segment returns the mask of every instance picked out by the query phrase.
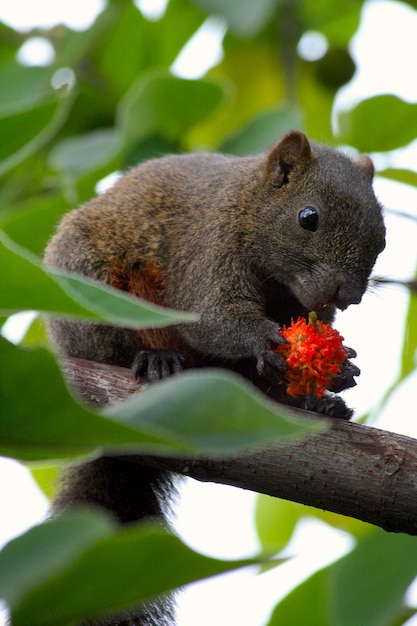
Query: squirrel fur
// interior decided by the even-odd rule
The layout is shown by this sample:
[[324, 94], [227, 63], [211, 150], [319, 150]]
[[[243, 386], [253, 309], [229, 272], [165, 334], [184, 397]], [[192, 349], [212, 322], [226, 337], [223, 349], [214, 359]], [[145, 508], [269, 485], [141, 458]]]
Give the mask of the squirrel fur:
[[[284, 379], [284, 358], [272, 349], [285, 341], [280, 333], [281, 326], [314, 310], [323, 321], [332, 321], [336, 310], [361, 302], [374, 262], [386, 243], [381, 207], [371, 187], [374, 171], [371, 159], [363, 154], [356, 162], [332, 148], [313, 144], [302, 133], [294, 131], [283, 137], [269, 152], [247, 158], [206, 153], [169, 156], [150, 160], [129, 171], [109, 190], [65, 216], [45, 252], [46, 265], [85, 275], [157, 304], [199, 314], [198, 322], [140, 331], [52, 318], [48, 323], [51, 337], [60, 354], [133, 368], [134, 375], [156, 380], [190, 367], [220, 366], [239, 372], [275, 400], [346, 419], [352, 414], [341, 399], [331, 392], [320, 400], [308, 397], [290, 398], [282, 385], [270, 381]], [[54, 507], [57, 511], [76, 503], [94, 503], [113, 511], [121, 523], [164, 514], [161, 508], [170, 487], [170, 477], [127, 459], [104, 457], [70, 469]], [[160, 606], [149, 605], [141, 614], [112, 621], [98, 621], [93, 624], [161, 626], [172, 622], [162, 616]], [[354, 378], [360, 371], [347, 359], [331, 390], [336, 393], [355, 384]]]

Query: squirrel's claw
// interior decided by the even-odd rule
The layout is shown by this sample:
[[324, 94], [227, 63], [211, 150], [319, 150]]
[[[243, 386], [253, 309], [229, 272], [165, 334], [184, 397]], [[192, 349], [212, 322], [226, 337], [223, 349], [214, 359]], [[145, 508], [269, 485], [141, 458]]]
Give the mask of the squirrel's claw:
[[347, 358], [349, 359], [358, 357], [357, 356], [357, 351], [352, 348], [345, 346], [344, 346], [347, 353]]
[[332, 381], [329, 390], [333, 392], [338, 393], [346, 389], [356, 386], [357, 382], [353, 379], [361, 374], [361, 370], [356, 366], [348, 359], [358, 356], [355, 350], [349, 347], [345, 347], [348, 357], [342, 365], [339, 373]]
[[279, 325], [269, 320], [265, 320], [263, 332], [260, 339], [255, 348], [255, 355], [257, 363], [257, 370], [260, 375], [270, 380], [277, 380], [277, 378], [284, 378], [286, 367], [286, 360], [284, 356], [273, 349], [274, 345], [287, 343], [287, 340], [281, 335]]
[[270, 349], [267, 349], [259, 355], [257, 359], [257, 370], [260, 375], [272, 381], [283, 380], [285, 376], [286, 366], [286, 360], [284, 356]]
[[147, 378], [150, 382], [154, 382], [175, 374], [181, 373], [184, 368], [184, 357], [179, 352], [168, 350], [163, 350], [143, 349], [137, 353], [132, 365], [132, 373], [135, 379], [142, 378]]
[[304, 396], [300, 396], [296, 405], [304, 409], [330, 417], [347, 420], [351, 419], [353, 412], [346, 404], [342, 398], [338, 396], [329, 394], [326, 393], [322, 398], [318, 398], [312, 394]]

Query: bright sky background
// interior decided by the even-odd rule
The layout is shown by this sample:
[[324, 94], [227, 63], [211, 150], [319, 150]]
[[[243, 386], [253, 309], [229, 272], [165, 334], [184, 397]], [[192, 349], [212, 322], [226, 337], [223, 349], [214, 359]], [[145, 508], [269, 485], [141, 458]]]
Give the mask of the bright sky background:
[[[195, 586], [181, 596], [178, 626], [210, 626], [214, 623], [218, 626], [262, 626], [272, 606], [296, 580], [326, 561], [333, 559], [350, 546], [346, 537], [315, 522], [306, 532], [301, 528], [293, 542], [294, 552], [302, 555], [280, 569], [255, 577], [247, 571]], [[409, 79], [415, 74], [414, 61], [417, 57], [417, 13], [405, 5], [377, 1], [368, 3], [364, 11], [361, 31], [352, 44], [352, 52], [360, 63], [359, 70], [350, 85], [342, 90], [338, 99], [339, 106], [346, 106], [357, 98], [382, 93], [395, 93], [410, 101], [417, 101], [417, 81]], [[358, 387], [346, 393], [346, 401], [361, 413], [371, 408], [396, 376], [398, 349], [401, 345], [404, 329], [392, 321], [404, 319], [408, 296], [398, 287], [389, 287], [368, 293], [360, 307], [352, 307], [338, 317], [337, 326], [344, 336], [347, 344], [356, 347], [362, 374]], [[191, 483], [184, 491], [176, 527], [195, 548], [222, 557], [239, 557], [255, 552], [257, 545], [251, 521], [254, 495], [232, 488]], [[24, 467], [10, 460], [0, 458], [0, 500], [2, 507], [0, 522], [0, 545], [44, 517], [46, 501], [32, 484]], [[73, 28], [86, 28], [102, 4], [101, 0], [85, 0], [81, 3], [65, 0], [54, 2], [47, 0], [0, 0], [0, 19], [24, 30], [35, 24], [47, 26], [63, 20]], [[388, 245], [377, 264], [376, 273], [387, 276], [408, 277], [414, 270], [417, 259], [417, 224], [387, 213]], [[416, 375], [395, 394], [378, 425], [387, 429], [417, 437], [417, 424], [413, 423], [408, 406], [415, 404]], [[377, 193], [388, 209], [392, 207], [416, 215], [417, 191], [378, 179], [375, 185]], [[417, 170], [417, 149], [415, 145], [393, 157], [395, 164]], [[210, 60], [219, 56], [219, 42], [210, 29], [205, 31], [204, 48], [211, 53]], [[189, 56], [176, 65], [176, 71], [190, 76], [198, 75], [198, 68], [192, 67]], [[142, 5], [155, 10], [162, 0], [142, 0]], [[410, 67], [401, 67], [405, 58], [410, 58]], [[201, 58], [194, 47], [190, 58]]]

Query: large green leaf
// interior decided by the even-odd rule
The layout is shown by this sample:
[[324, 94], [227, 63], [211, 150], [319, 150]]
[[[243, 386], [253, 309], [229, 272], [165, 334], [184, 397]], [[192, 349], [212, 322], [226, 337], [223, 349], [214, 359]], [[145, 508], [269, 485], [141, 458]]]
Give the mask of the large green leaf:
[[154, 384], [139, 395], [104, 410], [104, 415], [119, 420], [124, 424], [133, 426], [137, 423], [145, 430], [149, 426], [155, 434], [172, 442], [185, 443], [215, 453], [227, 454], [230, 450], [245, 449], [285, 438], [301, 436], [325, 428], [325, 423], [318, 421], [293, 420], [285, 413], [285, 408], [269, 401], [264, 396], [235, 375], [220, 370], [189, 371], [179, 376], [175, 376]]
[[293, 502], [260, 494], [257, 498], [255, 512], [255, 519], [257, 535], [264, 550], [277, 552], [283, 549], [290, 539], [297, 523], [303, 513], [305, 507]]
[[268, 626], [280, 626], [284, 624], [300, 624], [305, 622], [308, 606], [308, 625], [316, 626], [390, 626], [394, 623], [404, 623], [399, 619], [403, 611], [405, 593], [417, 574], [417, 538], [399, 534], [390, 534], [379, 530], [360, 540], [354, 550], [333, 564], [317, 572], [297, 587], [277, 605]]
[[9, 543], [0, 553], [0, 597], [7, 600], [11, 608], [15, 606], [35, 587], [43, 580], [54, 576], [76, 559], [77, 554], [81, 553], [91, 545], [111, 535], [114, 531], [114, 526], [109, 517], [93, 512], [89, 513], [73, 512], [56, 519], [34, 527], [17, 539]]
[[75, 94], [58, 94], [51, 85], [51, 77], [53, 73], [52, 68], [36, 67], [24, 67], [14, 63], [10, 63], [0, 67], [0, 135], [2, 139], [0, 146], [0, 174], [4, 173], [25, 159], [35, 154], [56, 134], [67, 118]]
[[360, 151], [367, 152], [387, 151], [396, 149], [406, 145], [417, 137], [417, 104], [408, 103], [394, 95], [379, 95], [360, 102], [352, 110], [340, 112], [338, 116], [338, 136], [341, 141], [354, 146]]
[[323, 427], [322, 422], [291, 421], [282, 409], [268, 401], [237, 377], [220, 371], [190, 372], [153, 385], [129, 399], [103, 411], [102, 415], [93, 412], [75, 402], [69, 394], [55, 361], [47, 350], [22, 350], [0, 338], [0, 362], [7, 365], [0, 372], [0, 454], [28, 460], [33, 459], [64, 458], [91, 453], [99, 447], [126, 453], [143, 452], [165, 454], [226, 454], [289, 437], [301, 436]]
[[149, 433], [104, 418], [88, 410], [76, 402], [69, 394], [55, 360], [47, 350], [23, 350], [12, 345], [0, 337], [0, 361], [2, 365], [0, 373], [0, 454], [28, 460], [68, 458], [91, 453], [98, 448], [105, 446], [120, 446], [136, 443], [137, 447], [155, 444], [164, 446], [167, 442]]
[[[97, 26], [101, 26], [101, 32], [93, 50], [98, 71], [112, 90], [117, 94], [122, 95], [146, 65], [148, 54], [146, 47], [148, 24], [133, 2], [116, 2], [109, 4], [98, 20]], [[123, 57], [123, 63], [119, 62]]]
[[132, 297], [120, 291], [81, 277], [43, 268], [39, 260], [32, 254], [11, 241], [5, 234], [0, 232], [0, 263], [3, 269], [0, 281], [0, 311], [4, 314], [10, 314], [23, 310], [34, 310], [61, 315], [111, 323], [132, 327], [146, 327], [196, 319], [193, 315], [177, 313]]
[[224, 140], [233, 134], [241, 132], [254, 116], [260, 115], [264, 112], [275, 108], [285, 101], [285, 92], [284, 77], [281, 65], [277, 61], [276, 41], [252, 39], [239, 39], [228, 30], [223, 42], [224, 56], [220, 64], [211, 70], [210, 74], [221, 81], [227, 80], [231, 94], [230, 101], [223, 107], [206, 124], [204, 137], [208, 145], [221, 145]]
[[400, 534], [391, 534], [379, 531], [363, 539], [352, 552], [333, 566], [329, 577], [330, 597], [330, 623], [335, 626], [389, 626], [400, 613], [404, 603], [404, 595], [409, 586], [417, 575], [417, 537]]
[[12, 62], [15, 61], [16, 52], [22, 43], [24, 39], [21, 33], [16, 32], [14, 29], [8, 26], [4, 23], [0, 23], [0, 63]]
[[0, 146], [0, 174], [3, 174], [36, 153], [58, 133], [68, 116], [73, 100], [73, 94], [63, 96], [58, 100], [52, 99], [36, 108], [19, 113], [11, 117], [0, 119], [0, 135], [2, 139]]
[[378, 175], [398, 182], [417, 187], [417, 172], [412, 170], [396, 168], [387, 168], [387, 169], [378, 171]]
[[[275, 607], [267, 626], [279, 626], [288, 625], [297, 626], [303, 624], [308, 624], [308, 626], [335, 626], [335, 624], [329, 620], [328, 607], [328, 581], [329, 567], [317, 572], [292, 591]], [[363, 626], [367, 622], [361, 622]]]
[[175, 77], [166, 72], [154, 71], [142, 75], [133, 85], [120, 104], [117, 116], [124, 142], [132, 144], [154, 134], [159, 134], [170, 140], [180, 141], [184, 133], [214, 111], [221, 102], [224, 96], [224, 88], [217, 82], [206, 80], [186, 80]]
[[123, 95], [143, 71], [150, 68], [164, 69], [168, 70], [183, 47], [201, 25], [206, 17], [202, 11], [191, 3], [183, 0], [170, 0], [163, 17], [155, 21], [145, 20], [132, 2], [111, 2], [99, 19], [97, 25], [101, 32], [95, 44], [93, 52], [100, 75], [104, 77], [115, 92]]
[[117, 150], [121, 148], [119, 134], [114, 128], [100, 129], [75, 137], [68, 138], [57, 144], [50, 153], [48, 162], [51, 168], [56, 170], [65, 172], [73, 176], [78, 176], [84, 173], [97, 168], [113, 158]]
[[230, 137], [226, 139], [221, 148], [223, 152], [240, 155], [241, 156], [255, 154], [268, 150], [287, 132], [295, 128], [301, 128], [302, 122], [300, 113], [294, 109], [279, 107], [280, 108], [269, 109], [252, 118], [244, 128]]
[[0, 221], [1, 229], [15, 242], [26, 249], [41, 257], [50, 238], [54, 232], [56, 225], [69, 209], [68, 203], [62, 195], [57, 195], [50, 194], [36, 197], [10, 210]]
[[48, 522], [31, 530], [8, 545], [0, 555], [0, 595], [5, 598], [11, 608], [13, 626], [63, 626], [99, 614], [120, 611], [139, 604], [160, 594], [194, 581], [209, 577], [254, 563], [254, 559], [235, 561], [222, 561], [198, 554], [183, 543], [180, 539], [158, 527], [135, 525], [120, 530], [97, 512], [75, 512]]
[[255, 512], [256, 531], [261, 544], [265, 549], [279, 551], [286, 545], [290, 539], [297, 523], [301, 518], [313, 517], [335, 528], [359, 538], [363, 537], [375, 531], [375, 526], [350, 517], [313, 507], [260, 494], [257, 498]]
[[7, 118], [15, 116], [20, 113], [36, 108], [42, 103], [51, 99], [54, 91], [51, 85], [51, 80], [52, 72], [50, 68], [44, 67], [25, 67], [14, 63], [11, 63], [0, 66], [0, 118]]

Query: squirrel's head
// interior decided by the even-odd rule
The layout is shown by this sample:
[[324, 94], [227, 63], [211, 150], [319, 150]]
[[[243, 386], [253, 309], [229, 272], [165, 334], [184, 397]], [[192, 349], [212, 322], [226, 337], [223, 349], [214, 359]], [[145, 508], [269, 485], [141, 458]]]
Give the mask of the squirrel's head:
[[343, 309], [352, 304], [359, 303], [367, 287], [369, 277], [378, 255], [385, 248], [385, 228], [382, 215], [382, 208], [375, 196], [372, 186], [374, 171], [371, 159], [363, 154], [356, 163], [340, 152], [321, 146], [311, 145], [305, 135], [299, 132], [291, 132], [272, 148], [267, 157], [266, 190], [266, 225], [279, 235], [263, 238], [264, 244], [268, 249], [270, 268], [306, 308], [316, 311], [331, 304]]

